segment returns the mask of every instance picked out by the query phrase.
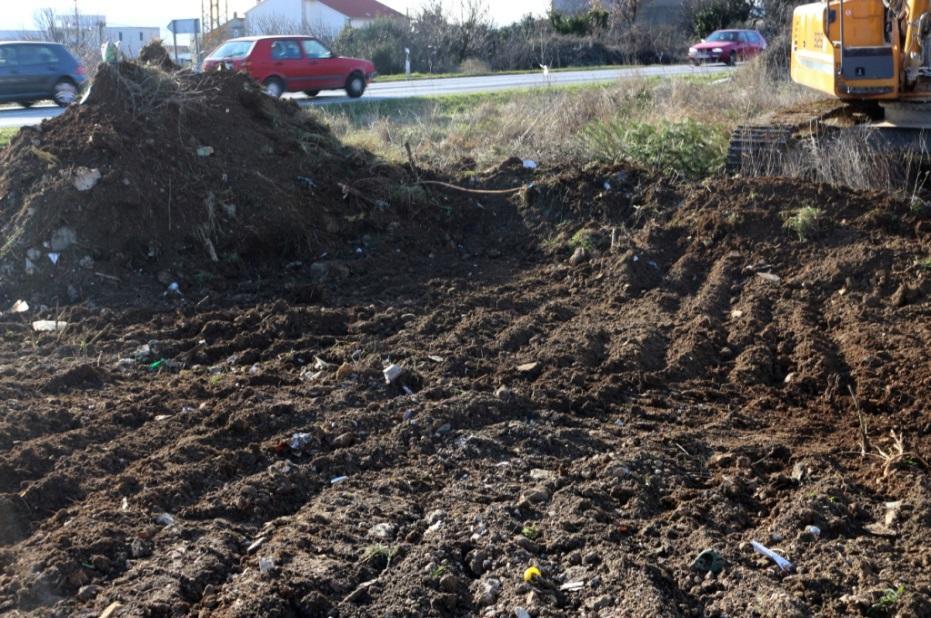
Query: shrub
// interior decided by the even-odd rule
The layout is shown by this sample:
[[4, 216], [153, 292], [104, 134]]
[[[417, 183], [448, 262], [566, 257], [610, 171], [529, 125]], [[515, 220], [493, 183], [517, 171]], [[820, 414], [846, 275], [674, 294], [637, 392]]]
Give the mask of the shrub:
[[617, 118], [612, 120], [595, 122], [583, 129], [582, 138], [584, 144], [595, 158], [611, 162], [629, 162], [653, 168], [665, 173], [695, 179], [709, 176], [721, 170], [725, 161], [728, 139], [728, 132], [721, 128], [708, 126], [690, 119], [675, 122], [663, 121], [653, 124]]
[[806, 206], [795, 211], [785, 222], [785, 228], [796, 233], [801, 241], [807, 241], [813, 238], [821, 228], [823, 212], [818, 208], [810, 206]]
[[716, 30], [733, 26], [745, 22], [749, 19], [753, 6], [753, 2], [749, 0], [695, 0], [687, 9], [691, 17], [692, 27], [699, 36], [704, 37]]
[[555, 11], [551, 11], [549, 15], [549, 21], [554, 31], [560, 34], [567, 35], [582, 36], [591, 35], [600, 30], [605, 30], [609, 22], [609, 16], [608, 12], [601, 10], [593, 10], [575, 15], [564, 15]]
[[378, 72], [382, 74], [395, 74], [404, 72], [405, 48], [411, 46], [410, 27], [402, 20], [381, 18], [375, 20], [366, 28], [345, 28], [334, 42], [334, 47], [342, 55], [368, 58], [374, 63]]
[[481, 59], [477, 58], [467, 58], [459, 65], [459, 72], [468, 75], [477, 75], [486, 74], [491, 72], [491, 68], [488, 63]]

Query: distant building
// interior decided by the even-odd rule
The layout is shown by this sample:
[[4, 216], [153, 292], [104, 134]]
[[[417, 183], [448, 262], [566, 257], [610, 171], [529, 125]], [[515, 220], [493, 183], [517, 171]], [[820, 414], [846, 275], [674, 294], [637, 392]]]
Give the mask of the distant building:
[[77, 21], [74, 14], [55, 15], [55, 24], [49, 31], [33, 30], [0, 30], [0, 41], [19, 40], [51, 40], [72, 48], [81, 47], [96, 49], [104, 42], [109, 41], [119, 44], [123, 54], [129, 58], [137, 58], [142, 47], [152, 40], [160, 38], [160, 27], [120, 26], [108, 26], [105, 15], [79, 15]]
[[[679, 25], [685, 17], [685, 0], [643, 0], [637, 14], [637, 23], [657, 25]], [[610, 10], [614, 0], [552, 0], [551, 7], [553, 11], [565, 15], [573, 15], [596, 8]]]
[[102, 15], [79, 14], [57, 14], [55, 18], [56, 32], [52, 33], [59, 42], [67, 45], [76, 46], [85, 44], [92, 45], [98, 45], [106, 39], [106, 17]]
[[395, 18], [405, 18], [402, 14], [376, 0], [261, 0], [256, 6], [246, 11], [246, 24], [250, 34], [285, 34], [306, 33], [326, 37], [334, 37], [346, 27], [361, 28], [371, 23], [374, 19], [382, 17]]
[[244, 36], [247, 34], [246, 18], [238, 16], [234, 11], [233, 17], [223, 24], [205, 34], [203, 40], [204, 50], [209, 51], [217, 47], [227, 40]]
[[101, 42], [109, 41], [119, 44], [120, 49], [125, 56], [129, 58], [137, 58], [142, 48], [151, 41], [161, 38], [159, 27], [110, 26], [106, 26], [104, 32], [104, 40]]

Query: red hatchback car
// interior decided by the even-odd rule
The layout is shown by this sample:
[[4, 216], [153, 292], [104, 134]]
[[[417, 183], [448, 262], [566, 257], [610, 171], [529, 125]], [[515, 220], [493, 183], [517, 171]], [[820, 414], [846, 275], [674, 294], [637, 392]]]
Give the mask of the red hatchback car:
[[303, 92], [310, 96], [316, 96], [321, 90], [344, 89], [350, 97], [359, 98], [376, 75], [374, 64], [367, 60], [335, 56], [326, 46], [316, 39], [304, 36], [260, 36], [231, 39], [212, 52], [204, 61], [204, 71], [224, 69], [245, 72], [265, 87], [266, 93], [277, 98], [286, 92]]
[[688, 55], [691, 62], [696, 65], [706, 62], [721, 62], [732, 65], [737, 61], [751, 58], [766, 49], [767, 43], [763, 36], [756, 30], [720, 30], [714, 32], [701, 42], [689, 48]]

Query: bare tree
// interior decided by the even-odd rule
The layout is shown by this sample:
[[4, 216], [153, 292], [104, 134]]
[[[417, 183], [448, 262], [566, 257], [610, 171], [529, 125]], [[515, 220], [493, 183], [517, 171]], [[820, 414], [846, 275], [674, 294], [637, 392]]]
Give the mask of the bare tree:
[[248, 27], [249, 33], [255, 35], [304, 35], [313, 36], [327, 43], [332, 42], [339, 33], [334, 31], [327, 25], [321, 21], [314, 23], [304, 22], [293, 20], [279, 14], [261, 16], [249, 20]]
[[488, 3], [484, 0], [460, 0], [458, 20], [458, 53], [460, 62], [468, 57], [479, 54], [487, 41], [489, 32], [493, 28]]
[[610, 3], [609, 12], [614, 23], [623, 25], [630, 29], [635, 23], [644, 0], [614, 0]]
[[39, 9], [34, 13], [33, 18], [34, 23], [37, 29], [45, 40], [64, 43], [65, 37], [63, 29], [58, 25], [56, 15], [53, 8], [48, 7]]

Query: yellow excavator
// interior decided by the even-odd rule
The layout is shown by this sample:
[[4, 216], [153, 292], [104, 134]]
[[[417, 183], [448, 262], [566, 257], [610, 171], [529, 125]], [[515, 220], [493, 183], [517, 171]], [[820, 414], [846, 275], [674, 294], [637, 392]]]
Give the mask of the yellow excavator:
[[794, 109], [777, 112], [737, 128], [732, 135], [727, 162], [728, 171], [764, 173], [778, 170], [778, 164], [799, 138], [836, 131], [838, 127], [869, 126], [872, 130], [863, 133], [864, 138], [893, 149], [904, 149], [926, 155], [931, 149], [931, 118], [931, 0], [826, 0], [795, 7], [792, 20], [790, 73], [793, 81], [832, 96], [831, 100], [817, 102]]

